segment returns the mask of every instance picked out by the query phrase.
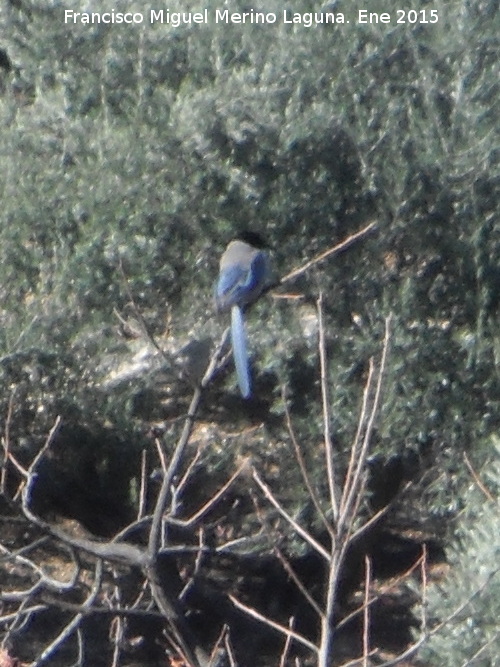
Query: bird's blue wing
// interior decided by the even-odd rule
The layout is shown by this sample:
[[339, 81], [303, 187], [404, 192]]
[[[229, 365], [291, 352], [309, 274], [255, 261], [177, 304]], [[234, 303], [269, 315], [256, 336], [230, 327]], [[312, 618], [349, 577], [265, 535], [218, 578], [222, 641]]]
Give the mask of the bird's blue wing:
[[267, 254], [264, 252], [258, 252], [252, 262], [248, 288], [252, 290], [253, 293], [257, 292], [257, 297], [269, 281], [269, 262]]
[[219, 308], [229, 307], [234, 304], [243, 305], [252, 301], [257, 297], [266, 281], [268, 272], [268, 264], [266, 255], [260, 252], [255, 255], [252, 261], [249, 268], [243, 268], [240, 264], [235, 264], [226, 268], [221, 273], [216, 288], [216, 298]]
[[220, 307], [228, 307], [233, 304], [238, 302], [239, 291], [241, 288], [241, 284], [245, 282], [247, 278], [248, 271], [244, 269], [240, 266], [236, 264], [226, 268], [220, 273], [216, 288], [216, 299]]

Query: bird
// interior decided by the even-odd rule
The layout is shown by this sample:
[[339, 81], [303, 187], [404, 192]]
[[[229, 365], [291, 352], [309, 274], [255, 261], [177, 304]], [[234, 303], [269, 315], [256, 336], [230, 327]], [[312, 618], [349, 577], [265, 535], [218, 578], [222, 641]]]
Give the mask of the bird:
[[247, 342], [243, 313], [246, 307], [255, 301], [269, 285], [270, 279], [270, 267], [269, 256], [265, 249], [266, 245], [260, 234], [250, 231], [244, 231], [229, 243], [220, 260], [220, 268], [218, 280], [215, 287], [215, 300], [217, 312], [231, 310], [231, 342], [238, 383], [241, 394], [246, 400], [251, 394], [251, 383], [248, 363]]

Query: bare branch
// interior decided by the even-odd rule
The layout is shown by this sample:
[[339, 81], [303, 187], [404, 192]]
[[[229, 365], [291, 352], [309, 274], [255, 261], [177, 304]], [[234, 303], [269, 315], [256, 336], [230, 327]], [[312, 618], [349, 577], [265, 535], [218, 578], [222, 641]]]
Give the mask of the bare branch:
[[187, 519], [168, 518], [168, 522], [175, 525], [179, 525], [187, 528], [196, 525], [198, 521], [210, 511], [224, 495], [242, 473], [242, 471], [248, 467], [247, 461], [244, 461], [228, 480], [201, 508], [197, 510], [197, 512]]
[[369, 636], [370, 622], [370, 597], [371, 575], [371, 559], [367, 554], [365, 557], [365, 588], [364, 593], [363, 616], [363, 667], [369, 667], [368, 659], [370, 654], [370, 640]]
[[35, 465], [41, 458], [37, 455], [36, 459], [31, 465], [29, 470], [28, 479], [23, 490], [22, 497], [22, 506], [23, 512], [29, 521], [60, 540], [64, 543], [76, 549], [80, 549], [97, 557], [116, 562], [124, 563], [128, 565], [143, 565], [147, 563], [147, 557], [143, 549], [134, 545], [111, 542], [99, 542], [101, 541], [73, 537], [57, 527], [52, 525], [35, 515], [30, 508], [30, 504], [32, 488], [36, 479]]
[[37, 582], [28, 590], [16, 592], [14, 591], [2, 592], [1, 597], [2, 600], [8, 600], [12, 601], [22, 599], [34, 595], [37, 591], [45, 588], [57, 591], [67, 591], [73, 589], [80, 573], [80, 568], [72, 551], [71, 554], [75, 567], [70, 580], [66, 582], [54, 579], [47, 574], [37, 565], [32, 560], [18, 554], [12, 554], [2, 545], [0, 545], [0, 551], [4, 554], [4, 559], [16, 562], [33, 571], [38, 577]]
[[306, 272], [313, 266], [345, 250], [356, 242], [376, 229], [376, 222], [372, 222], [354, 234], [343, 240], [343, 241], [329, 249], [320, 253], [300, 267], [285, 275], [279, 282], [280, 285], [296, 278]]
[[198, 551], [196, 555], [194, 568], [192, 574], [179, 594], [178, 599], [182, 601], [185, 599], [187, 594], [194, 584], [195, 580], [201, 571], [201, 567], [203, 563], [203, 557], [207, 550], [206, 549], [204, 539], [205, 539], [205, 535], [203, 527], [198, 530], [198, 534], [199, 542]]
[[321, 388], [322, 396], [323, 418], [323, 429], [328, 482], [329, 486], [330, 502], [333, 516], [334, 524], [337, 524], [339, 512], [335, 476], [333, 456], [333, 448], [331, 438], [331, 423], [330, 402], [327, 377], [327, 366], [326, 349], [323, 319], [323, 297], [321, 292], [317, 302], [318, 317], [319, 321], [319, 345]]
[[326, 585], [326, 599], [324, 612], [321, 618], [321, 628], [319, 645], [318, 650], [318, 667], [330, 667], [331, 663], [334, 629], [334, 615], [337, 596], [337, 590], [340, 568], [343, 562], [347, 545], [347, 540], [342, 540], [335, 544], [332, 542], [332, 551], [330, 557], [330, 563]]
[[474, 469], [466, 452], [464, 451], [463, 455], [465, 463], [476, 484], [485, 496], [490, 502], [496, 502], [496, 499], [494, 497], [484, 484], [479, 476]]
[[[355, 609], [336, 624], [336, 631], [338, 631], [358, 616], [363, 613], [365, 607], [364, 603]], [[394, 586], [408, 578], [417, 568], [421, 567], [421, 558], [416, 562], [410, 568], [390, 582], [389, 588], [393, 588]], [[377, 601], [385, 594], [386, 590], [383, 585], [380, 588], [380, 592], [370, 597], [369, 604], [372, 605]]]
[[375, 392], [362, 443], [358, 456], [358, 460], [352, 478], [349, 491], [347, 491], [343, 514], [339, 521], [344, 526], [352, 526], [355, 514], [352, 511], [352, 505], [356, 496], [358, 496], [358, 505], [362, 491], [362, 485], [360, 484], [361, 474], [365, 464], [376, 416], [377, 416], [381, 397], [382, 381], [387, 358], [390, 335], [390, 329], [391, 315], [386, 318], [385, 325], [385, 333], [381, 359], [378, 371]]
[[78, 652], [77, 659], [75, 663], [70, 667], [84, 667], [84, 653], [83, 634], [81, 628], [77, 626], [76, 633]]
[[288, 560], [279, 548], [275, 547], [273, 551], [289, 576], [310, 605], [320, 617], [324, 614], [321, 609], [297, 575]]
[[422, 595], [421, 598], [421, 632], [425, 635], [427, 631], [427, 548], [424, 542], [422, 549], [421, 564]]
[[[69, 622], [61, 632], [32, 664], [30, 667], [39, 667], [42, 665], [57, 652], [66, 641], [78, 628], [84, 616], [84, 611], [75, 615], [73, 619]], [[99, 558], [96, 563], [93, 585], [88, 597], [81, 607], [84, 610], [92, 605], [96, 598], [100, 589], [102, 574], [102, 562]]]
[[[286, 663], [287, 657], [292, 642], [292, 638], [289, 634], [286, 638], [284, 646], [282, 653], [280, 657], [279, 667], [286, 667]], [[293, 630], [294, 620], [295, 620], [293, 616], [289, 618], [289, 623], [288, 627]]]
[[400, 666], [403, 662], [417, 653], [417, 652], [427, 639], [427, 635], [421, 635], [421, 637], [404, 651], [392, 659], [379, 664], [377, 667], [395, 667], [398, 665]]
[[[142, 313], [136, 302], [128, 281], [123, 265], [122, 259], [120, 257], [119, 264], [119, 268], [124, 286], [131, 304], [134, 312], [140, 324], [144, 336], [149, 342], [159, 353], [166, 362], [172, 363], [172, 359], [168, 356], [163, 348], [159, 345], [154, 337], [150, 332]], [[119, 315], [119, 319], [123, 322], [123, 319]]]
[[224, 638], [224, 642], [226, 650], [230, 665], [230, 667], [237, 667], [237, 663], [233, 647], [232, 648], [230, 632], [228, 627]]
[[7, 412], [4, 429], [4, 435], [2, 439], [2, 444], [4, 451], [4, 457], [0, 473], [0, 495], [6, 495], [8, 464], [10, 457], [10, 428], [12, 420], [13, 409], [15, 390], [13, 390], [9, 398]]
[[340, 514], [345, 516], [347, 497], [353, 485], [352, 480], [357, 459], [361, 437], [366, 420], [369, 395], [372, 383], [374, 368], [373, 360], [370, 359], [367, 379], [364, 386], [362, 402], [358, 423], [356, 435], [351, 446], [351, 453], [348, 467], [343, 486], [343, 491], [340, 506]]
[[285, 411], [286, 424], [289, 435], [294, 448], [296, 458], [305, 484], [309, 495], [322, 522], [333, 540], [334, 535], [334, 531], [323, 510], [317, 493], [313, 486], [309, 476], [301, 449], [296, 437], [292, 422], [291, 417], [284, 390], [283, 388], [282, 395], [283, 403]]
[[47, 450], [51, 445], [55, 436], [59, 429], [62, 421], [60, 416], [57, 417], [46, 439], [44, 444], [31, 463], [28, 471], [28, 475], [32, 475], [38, 466], [40, 461], [45, 454]]
[[202, 395], [202, 391], [211, 380], [218, 366], [222, 352], [227, 343], [229, 332], [228, 328], [224, 333], [218, 347], [213, 354], [201, 383], [195, 390], [184, 422], [184, 426], [163, 479], [153, 515], [148, 544], [149, 559], [154, 559], [158, 551], [161, 542], [162, 518], [167, 506], [173, 480], [178, 473], [183, 456], [190, 437]]
[[143, 449], [141, 456], [141, 480], [139, 496], [139, 500], [137, 514], [137, 520], [140, 520], [144, 517], [146, 504], [147, 484], [147, 450]]
[[476, 651], [472, 656], [462, 663], [461, 667], [467, 667], [477, 664], [476, 660], [480, 657], [482, 653], [492, 645], [494, 645], [500, 637], [500, 630], [495, 632], [493, 636]]
[[208, 667], [212, 667], [216, 666], [219, 662], [219, 652], [220, 648], [226, 637], [228, 630], [228, 626], [224, 624], [216, 641], [215, 642], [209, 657]]
[[[350, 535], [350, 541], [351, 543], [359, 539], [362, 535], [362, 534], [368, 530], [376, 523], [388, 512], [390, 505], [386, 505], [379, 510], [373, 515]], [[354, 508], [355, 512], [354, 513], [355, 517], [357, 514], [357, 504]]]
[[328, 563], [330, 560], [330, 555], [326, 549], [318, 542], [303, 528], [288, 514], [274, 496], [268, 485], [264, 483], [255, 469], [254, 468], [252, 475], [253, 478], [261, 489], [264, 495], [277, 510], [280, 514], [293, 528], [297, 534], [298, 534], [316, 550], [319, 554], [323, 556]]
[[[122, 646], [125, 633], [126, 623], [126, 619], [123, 615], [117, 614], [113, 618], [110, 624], [109, 631], [109, 638], [113, 645], [113, 654], [111, 667], [119, 667]], [[122, 600], [121, 589], [117, 582], [118, 576], [117, 570], [114, 567], [113, 572], [113, 576], [115, 583], [112, 596], [107, 598], [111, 611], [115, 608], [122, 609]]]
[[287, 627], [268, 618], [253, 608], [246, 605], [239, 601], [236, 597], [229, 595], [229, 598], [235, 606], [246, 613], [253, 618], [261, 622], [265, 625], [274, 629], [281, 633], [286, 637], [290, 637], [309, 649], [315, 653], [319, 652], [318, 651], [317, 647], [311, 642], [301, 635], [290, 628]]
[[46, 610], [47, 606], [44, 604], [38, 604], [28, 607], [20, 608], [14, 612], [5, 614], [0, 617], [0, 624], [7, 623], [14, 621], [23, 616], [27, 616], [29, 617], [33, 614], [37, 612]]

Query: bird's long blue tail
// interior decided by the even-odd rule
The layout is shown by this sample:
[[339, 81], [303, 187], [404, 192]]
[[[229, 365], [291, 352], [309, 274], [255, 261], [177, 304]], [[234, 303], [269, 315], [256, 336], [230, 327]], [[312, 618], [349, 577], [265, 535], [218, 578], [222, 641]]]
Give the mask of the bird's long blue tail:
[[237, 305], [233, 305], [231, 309], [231, 330], [232, 346], [239, 388], [243, 397], [248, 398], [251, 393], [247, 351], [247, 345], [245, 327], [241, 308]]

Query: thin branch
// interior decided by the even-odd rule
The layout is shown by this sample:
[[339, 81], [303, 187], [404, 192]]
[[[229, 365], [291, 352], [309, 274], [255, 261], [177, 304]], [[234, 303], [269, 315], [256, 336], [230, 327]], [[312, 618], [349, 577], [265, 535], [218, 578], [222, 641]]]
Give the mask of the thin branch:
[[228, 626], [224, 639], [224, 643], [229, 661], [231, 667], [237, 667], [237, 663], [233, 647], [231, 643], [231, 640], [229, 628]]
[[161, 542], [162, 527], [163, 515], [166, 509], [171, 493], [171, 486], [174, 478], [178, 473], [182, 459], [192, 431], [194, 421], [198, 408], [201, 397], [201, 389], [197, 388], [194, 393], [188, 412], [182, 432], [162, 481], [162, 483], [153, 514], [148, 543], [148, 551], [149, 557], [152, 561], [158, 552]]
[[[390, 316], [386, 321], [384, 343], [374, 398], [371, 407], [361, 446], [359, 446], [362, 430], [361, 425], [364, 421], [364, 415], [368, 405], [368, 397], [363, 402], [360, 421], [358, 423], [358, 432], [352, 446], [357, 453], [358, 461], [351, 466], [352, 470], [346, 479], [343, 496], [345, 500], [337, 524], [338, 539], [332, 543], [329, 565], [328, 580], [326, 584], [326, 601], [324, 614], [321, 623], [320, 641], [318, 655], [318, 667], [328, 667], [331, 663], [333, 653], [334, 635], [333, 627], [339, 577], [340, 570], [348, 547], [352, 542], [351, 537], [352, 526], [358, 513], [364, 485], [362, 477], [362, 472], [365, 464], [375, 418], [378, 412], [381, 393], [382, 378], [386, 360], [389, 337], [389, 328]], [[371, 377], [364, 390], [367, 397], [371, 382]], [[365, 648], [364, 655], [368, 655], [369, 651]], [[350, 458], [353, 462], [353, 453]]]
[[[57, 652], [66, 641], [75, 631], [79, 626], [84, 616], [84, 611], [74, 615], [74, 617], [65, 627], [61, 632], [42, 653], [37, 660], [32, 663], [30, 667], [39, 667], [42, 665]], [[99, 558], [96, 563], [93, 585], [89, 595], [82, 606], [82, 611], [93, 604], [100, 590], [102, 579], [102, 562]]]
[[[156, 605], [168, 622], [172, 643], [187, 662], [194, 667], [207, 664], [208, 659], [192, 634], [185, 620], [182, 607], [173, 591], [165, 587], [163, 583], [158, 561], [163, 539], [163, 529], [164, 515], [171, 497], [174, 479], [179, 472], [182, 459], [190, 437], [201, 399], [202, 391], [211, 380], [218, 366], [222, 351], [228, 340], [229, 330], [226, 330], [218, 347], [213, 354], [199, 387], [195, 389], [184, 424], [182, 431], [168, 466], [165, 470], [151, 520], [147, 549], [139, 548], [134, 545], [109, 542], [97, 548], [96, 543], [78, 540], [79, 545], [83, 548], [91, 547], [90, 551], [109, 558], [122, 554], [127, 565], [138, 565], [142, 567], [151, 589]], [[29, 510], [27, 499], [25, 511]], [[41, 521], [34, 517], [39, 526]], [[25, 497], [29, 498], [29, 491]]]
[[219, 651], [222, 644], [225, 639], [228, 628], [227, 624], [223, 626], [215, 643], [210, 654], [209, 659], [208, 667], [215, 667], [218, 665], [220, 656], [219, 655]]
[[363, 667], [369, 667], [368, 659], [370, 654], [370, 597], [371, 575], [371, 560], [369, 556], [365, 554], [365, 585], [363, 611]]
[[[109, 638], [113, 645], [113, 655], [111, 667], [119, 667], [121, 655], [121, 649], [125, 633], [126, 623], [126, 618], [119, 614], [114, 616], [110, 624], [109, 631]], [[112, 609], [116, 607], [121, 608], [122, 602], [121, 590], [118, 584], [117, 586], [118, 573], [115, 568], [113, 571], [113, 577], [115, 581], [113, 594], [109, 600], [110, 608]]]
[[161, 540], [162, 517], [166, 509], [171, 491], [171, 487], [174, 477], [178, 474], [181, 462], [193, 428], [195, 418], [201, 401], [202, 391], [210, 382], [219, 364], [220, 358], [229, 338], [229, 329], [226, 329], [217, 348], [214, 352], [199, 387], [195, 389], [184, 423], [183, 429], [180, 436], [167, 469], [164, 476], [153, 514], [152, 523], [149, 535], [148, 546], [149, 559], [153, 559], [158, 551]]
[[338, 520], [338, 502], [333, 458], [333, 449], [331, 437], [331, 425], [330, 402], [327, 377], [327, 368], [326, 347], [324, 331], [323, 312], [323, 297], [321, 292], [317, 302], [318, 317], [319, 321], [319, 347], [321, 386], [322, 397], [323, 419], [323, 427], [326, 463], [330, 502], [335, 526]]
[[463, 455], [465, 463], [476, 484], [488, 500], [492, 502], [496, 502], [496, 500], [491, 493], [487, 488], [478, 475], [472, 465], [468, 457], [466, 452], [464, 452]]
[[334, 531], [321, 506], [318, 495], [311, 482], [300, 446], [297, 440], [293, 426], [289, 409], [283, 389], [282, 394], [283, 403], [285, 411], [286, 424], [289, 435], [294, 448], [296, 458], [306, 487], [310, 498], [313, 503], [317, 513], [330, 536], [333, 540], [334, 535]]
[[111, 617], [120, 616], [126, 618], [138, 618], [147, 619], [164, 620], [164, 614], [151, 608], [145, 609], [137, 609], [132, 606], [126, 607], [106, 607], [94, 605], [90, 605], [83, 610], [81, 604], [77, 603], [73, 603], [54, 596], [43, 593], [41, 597], [45, 604], [45, 608], [49, 605], [65, 611], [72, 611], [77, 612], [82, 611], [87, 615], [96, 615], [106, 617]]
[[323, 615], [323, 612], [312, 596], [297, 575], [287, 559], [279, 548], [275, 547], [273, 551], [289, 576], [303, 595], [309, 604], [317, 614], [320, 619]]
[[177, 513], [177, 509], [178, 505], [177, 500], [181, 495], [183, 490], [189, 482], [196, 465], [200, 459], [202, 451], [202, 445], [200, 444], [196, 449], [195, 453], [178, 483], [175, 484], [175, 487], [172, 491], [170, 518], [174, 518]]
[[19, 617], [24, 616], [30, 616], [34, 613], [46, 610], [47, 606], [44, 604], [37, 604], [32, 606], [19, 609], [14, 612], [6, 614], [0, 616], [0, 624], [6, 623], [10, 623], [12, 621], [16, 621]]
[[141, 456], [141, 481], [139, 495], [139, 500], [137, 514], [137, 520], [140, 521], [144, 517], [146, 504], [147, 486], [147, 450], [143, 449]]
[[[391, 314], [385, 319], [385, 333], [381, 359], [378, 371], [375, 392], [369, 416], [360, 451], [358, 456], [358, 460], [351, 483], [351, 487], [347, 494], [343, 516], [338, 520], [342, 523], [352, 523], [354, 516], [352, 512], [352, 504], [356, 496], [361, 493], [360, 478], [366, 459], [375, 421], [378, 411], [380, 402], [383, 376], [387, 359], [388, 349], [390, 337], [390, 330]], [[351, 518], [349, 520], [349, 514], [351, 514]]]
[[36, 549], [42, 546], [46, 543], [49, 538], [45, 535], [44, 537], [36, 539], [29, 544], [19, 548], [14, 551], [10, 551], [2, 545], [0, 545], [0, 550], [4, 551], [6, 555], [0, 558], [0, 563], [8, 560], [12, 560], [13, 558], [27, 554], [30, 550]]
[[194, 567], [193, 571], [190, 577], [179, 594], [178, 599], [182, 601], [185, 599], [189, 591], [193, 586], [200, 572], [204, 560], [203, 557], [206, 552], [205, 541], [205, 533], [202, 526], [198, 531], [198, 541], [199, 539], [198, 551], [196, 555]]
[[435, 626], [432, 629], [428, 634], [433, 635], [440, 631], [445, 626], [459, 616], [466, 607], [489, 586], [491, 582], [500, 572], [500, 567], [497, 567], [496, 569], [490, 572], [483, 583], [458, 607], [448, 616], [445, 619]]
[[4, 558], [18, 563], [32, 570], [38, 577], [38, 581], [28, 590], [18, 592], [14, 591], [4, 592], [0, 595], [2, 599], [11, 601], [24, 598], [35, 593], [42, 588], [46, 588], [60, 592], [71, 590], [74, 588], [80, 572], [80, 568], [73, 553], [71, 552], [72, 557], [75, 566], [70, 580], [66, 582], [54, 579], [44, 572], [43, 569], [27, 557], [16, 554], [10, 554], [6, 548], [0, 545], [0, 551], [5, 554]]
[[[279, 667], [286, 667], [286, 662], [288, 654], [292, 642], [292, 638], [289, 634], [286, 638], [284, 646], [282, 653], [280, 657]], [[295, 618], [290, 616], [288, 627], [293, 631], [293, 627]]]
[[[351, 534], [350, 535], [350, 541], [351, 543], [359, 539], [362, 535], [365, 532], [377, 522], [388, 512], [390, 505], [386, 505], [379, 510], [364, 523]], [[357, 510], [353, 513], [357, 516]], [[357, 507], [355, 506], [355, 511]]]
[[79, 626], [76, 630], [76, 634], [78, 650], [77, 660], [71, 667], [84, 667], [84, 651], [83, 634]]
[[[412, 575], [412, 574], [417, 568], [421, 567], [421, 557], [414, 564], [403, 573], [394, 579], [392, 579], [388, 585], [387, 583], [387, 588], [391, 589]], [[335, 628], [337, 632], [349, 623], [363, 612], [365, 607], [364, 603], [343, 618], [338, 622]], [[383, 597], [386, 591], [383, 585], [380, 588], [380, 592], [372, 596], [367, 604], [372, 605]]]
[[2, 439], [2, 444], [4, 451], [4, 458], [2, 464], [0, 476], [0, 495], [6, 495], [7, 482], [8, 466], [10, 455], [10, 428], [12, 420], [13, 408], [15, 394], [15, 390], [13, 390], [9, 398], [7, 412], [4, 429], [4, 435]]
[[52, 443], [54, 438], [58, 431], [62, 421], [60, 416], [57, 416], [55, 421], [42, 447], [34, 458], [30, 465], [28, 469], [28, 474], [32, 475], [38, 466], [41, 459], [45, 454], [45, 453]]
[[[360, 659], [358, 658], [353, 658], [355, 659], [351, 659], [346, 662], [341, 664], [339, 667], [360, 667]], [[372, 650], [369, 655], [369, 658], [377, 653], [377, 649], [372, 649]], [[379, 667], [379, 665], [376, 666]]]
[[438, 633], [444, 627], [460, 615], [467, 606], [486, 588], [490, 585], [492, 579], [500, 572], [500, 568], [496, 568], [494, 571], [490, 572], [488, 576], [480, 587], [479, 587], [460, 605], [448, 616], [438, 624], [426, 632], [421, 634], [418, 640], [406, 650], [391, 660], [382, 663], [377, 667], [394, 667], [401, 664], [403, 660], [405, 660], [415, 654], [428, 638]]
[[169, 363], [172, 363], [172, 359], [167, 355], [165, 351], [157, 342], [154, 336], [150, 332], [147, 324], [143, 316], [141, 311], [136, 302], [123, 267], [122, 259], [120, 257], [119, 264], [119, 268], [122, 278], [123, 283], [134, 312], [140, 324], [144, 336], [149, 342], [159, 353], [164, 360]]
[[370, 358], [368, 376], [363, 391], [363, 395], [361, 408], [356, 435], [351, 446], [351, 454], [347, 472], [345, 477], [342, 496], [340, 506], [340, 514], [343, 515], [345, 513], [347, 497], [352, 486], [352, 478], [358, 453], [359, 445], [361, 441], [361, 436], [366, 420], [368, 408], [368, 400], [373, 378], [374, 368], [373, 360]]
[[28, 478], [22, 493], [22, 506], [23, 512], [29, 521], [60, 540], [67, 545], [76, 549], [80, 549], [97, 557], [116, 562], [140, 566], [147, 563], [147, 555], [143, 548], [130, 544], [110, 542], [102, 542], [95, 540], [73, 537], [57, 527], [52, 525], [35, 515], [30, 508], [31, 496], [34, 483], [36, 479], [35, 465], [40, 459], [38, 454], [36, 458], [31, 464], [28, 473]]
[[[483, 652], [492, 645], [494, 645], [500, 637], [500, 631], [496, 631], [492, 637], [475, 652], [473, 656], [472, 656], [462, 663], [461, 667], [469, 667], [469, 665], [473, 665], [478, 663], [475, 662], [478, 657], [480, 657]], [[494, 651], [498, 658], [497, 650]], [[498, 650], [498, 644], [497, 647]]]
[[253, 478], [261, 489], [264, 495], [269, 501], [278, 511], [283, 518], [292, 526], [294, 530], [320, 554], [324, 557], [328, 563], [330, 560], [330, 555], [326, 549], [318, 542], [288, 514], [274, 496], [268, 485], [265, 484], [255, 469], [254, 469], [252, 473]]
[[287, 627], [268, 618], [253, 608], [246, 605], [239, 601], [236, 597], [229, 595], [229, 598], [235, 606], [253, 618], [274, 629], [281, 633], [286, 637], [290, 637], [317, 654], [319, 649], [314, 644], [304, 637], [290, 628]]
[[234, 483], [241, 474], [244, 469], [248, 468], [248, 462], [244, 461], [224, 485], [194, 514], [187, 519], [178, 519], [169, 517], [168, 522], [173, 525], [177, 525], [188, 528], [192, 527], [204, 516], [212, 509]]
[[212, 356], [200, 386], [195, 389], [184, 424], [182, 431], [164, 475], [153, 513], [149, 535], [144, 572], [150, 583], [151, 589], [155, 602], [169, 623], [169, 629], [182, 656], [190, 664], [195, 667], [201, 664], [207, 665], [209, 659], [193, 635], [185, 620], [182, 607], [172, 590], [166, 590], [162, 582], [162, 578], [158, 564], [158, 556], [161, 548], [163, 531], [163, 518], [171, 497], [174, 478], [178, 475], [183, 457], [190, 438], [201, 399], [203, 389], [211, 380], [218, 366], [221, 354], [228, 338], [228, 330], [226, 330], [218, 347]]
[[279, 286], [298, 277], [307, 271], [313, 266], [345, 250], [356, 242], [376, 229], [376, 222], [371, 222], [371, 223], [333, 247], [317, 255], [306, 263], [287, 274], [279, 281]]
[[155, 443], [158, 456], [163, 474], [165, 475], [167, 471], [167, 462], [164, 450], [161, 442], [159, 438], [155, 438]]
[[421, 632], [425, 635], [427, 631], [427, 547], [425, 543], [422, 546], [421, 569], [422, 588], [421, 605]]
[[[31, 601], [30, 597], [22, 601], [15, 613], [12, 614], [12, 620], [2, 640], [2, 645], [5, 646], [9, 641], [11, 636], [15, 633], [20, 633], [23, 629], [29, 625], [33, 615], [37, 611], [36, 607], [30, 607], [28, 606]], [[46, 609], [46, 605], [43, 605], [41, 611]]]
[[394, 658], [385, 662], [378, 664], [377, 667], [392, 667], [401, 666], [401, 664], [404, 664], [404, 661], [416, 654], [421, 647], [428, 638], [428, 635], [421, 635], [417, 641], [415, 642], [403, 652]]

